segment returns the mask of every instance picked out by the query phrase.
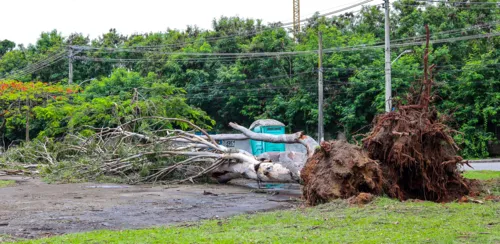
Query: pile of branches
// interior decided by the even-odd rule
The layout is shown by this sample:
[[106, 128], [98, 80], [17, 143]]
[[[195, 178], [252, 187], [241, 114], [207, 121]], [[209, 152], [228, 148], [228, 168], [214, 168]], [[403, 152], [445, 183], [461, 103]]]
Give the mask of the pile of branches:
[[[259, 181], [274, 182], [298, 182], [300, 178], [295, 167], [295, 162], [281, 163], [260, 160], [248, 152], [241, 150], [228, 148], [216, 142], [226, 135], [209, 135], [206, 131], [187, 120], [175, 118], [153, 117], [140, 117], [113, 128], [91, 128], [96, 132], [92, 135], [86, 137], [79, 135], [71, 134], [61, 141], [34, 141], [16, 149], [10, 149], [6, 158], [22, 160], [26, 163], [38, 163], [51, 173], [56, 174], [58, 170], [66, 170], [71, 167], [72, 175], [89, 180], [94, 180], [102, 176], [120, 176], [129, 184], [144, 183], [164, 183], [168, 184], [188, 182], [194, 182], [200, 179], [208, 180], [213, 179], [219, 182], [225, 182], [237, 178], [246, 178]], [[315, 145], [309, 145], [310, 138], [300, 133], [281, 135], [266, 135], [253, 132], [242, 126], [232, 123], [229, 125], [243, 134], [229, 134], [230, 139], [253, 139], [265, 141], [284, 143], [300, 143], [311, 151]], [[191, 131], [171, 128], [180, 126], [191, 127]], [[202, 132], [199, 136], [196, 132]]]

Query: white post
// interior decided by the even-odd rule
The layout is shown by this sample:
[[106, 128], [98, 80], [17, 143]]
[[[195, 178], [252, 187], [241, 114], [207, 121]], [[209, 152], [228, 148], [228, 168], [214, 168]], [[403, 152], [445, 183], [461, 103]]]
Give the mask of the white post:
[[318, 61], [318, 142], [320, 143], [325, 140], [324, 139], [324, 135], [323, 106], [323, 78], [322, 57], [323, 53], [322, 44], [322, 34], [320, 31], [318, 34], [318, 42], [319, 46], [318, 53], [319, 58]]
[[392, 109], [392, 95], [391, 74], [391, 64], [390, 41], [390, 20], [389, 11], [390, 5], [389, 0], [385, 0], [385, 111], [389, 113]]

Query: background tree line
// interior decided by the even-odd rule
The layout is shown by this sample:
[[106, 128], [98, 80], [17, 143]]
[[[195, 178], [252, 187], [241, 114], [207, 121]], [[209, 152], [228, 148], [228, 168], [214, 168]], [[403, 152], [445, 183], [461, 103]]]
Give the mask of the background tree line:
[[[227, 125], [230, 121], [246, 125], [260, 118], [272, 118], [285, 122], [288, 131], [303, 131], [314, 136], [317, 128], [317, 54], [300, 52], [318, 49], [318, 32], [322, 31], [324, 48], [332, 50], [324, 55], [325, 102], [325, 129], [328, 138], [335, 138], [338, 132], [346, 133], [347, 137], [366, 132], [374, 117], [384, 109], [384, 48], [361, 48], [384, 44], [384, 8], [377, 6], [364, 7], [361, 11], [330, 17], [315, 16], [306, 22], [295, 40], [287, 28], [279, 27], [279, 23], [264, 25], [262, 21], [235, 17], [222, 17], [213, 21], [213, 30], [203, 30], [191, 25], [184, 30], [168, 30], [164, 32], [124, 35], [114, 29], [93, 40], [82, 34], [72, 34], [66, 38], [55, 30], [42, 33], [36, 43], [25, 47], [6, 40], [0, 42], [0, 74], [6, 81], [15, 80], [27, 82], [40, 80], [54, 86], [67, 86], [76, 91], [65, 95], [64, 99], [46, 99], [20, 109], [15, 113], [26, 115], [27, 109], [31, 115], [30, 134], [34, 137], [59, 137], [69, 130], [89, 126], [112, 126], [135, 116], [156, 115], [186, 117], [218, 132], [228, 131]], [[492, 4], [428, 3], [412, 0], [394, 1], [391, 10], [391, 38], [393, 45], [424, 41], [424, 25], [428, 24], [432, 34], [431, 40], [450, 40], [445, 42], [433, 44], [430, 62], [437, 65], [433, 72], [436, 83], [434, 102], [442, 116], [450, 116], [449, 124], [459, 132], [456, 137], [467, 157], [488, 157], [488, 143], [498, 139], [500, 122], [499, 54], [500, 36], [467, 40], [456, 38], [499, 32], [500, 8]], [[405, 94], [422, 75], [423, 45], [402, 46], [391, 50], [393, 59], [409, 48], [411, 53], [402, 56], [393, 65], [392, 75], [394, 103], [404, 103]], [[89, 48], [72, 50], [79, 59], [74, 60], [74, 78], [76, 85], [68, 86], [68, 58], [63, 58], [40, 69], [32, 69], [16, 74], [16, 70], [25, 68], [68, 50], [70, 46], [84, 46]], [[27, 116], [2, 116], [7, 125], [2, 130], [6, 144], [26, 137], [24, 130]], [[189, 53], [264, 53], [268, 52], [297, 52], [292, 55], [226, 57], [222, 56], [190, 56]], [[6, 111], [10, 103], [2, 91], [2, 108]], [[22, 89], [9, 92], [25, 98]]]

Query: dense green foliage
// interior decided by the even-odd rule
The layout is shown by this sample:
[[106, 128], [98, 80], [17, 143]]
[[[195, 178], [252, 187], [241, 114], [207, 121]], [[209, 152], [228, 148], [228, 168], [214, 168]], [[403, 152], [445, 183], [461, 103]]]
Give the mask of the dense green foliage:
[[[61, 52], [69, 45], [91, 47], [78, 51], [74, 67], [74, 80], [85, 90], [69, 103], [60, 101], [32, 110], [43, 119], [40, 124], [44, 129], [33, 130], [36, 135], [55, 136], [68, 129], [83, 125], [101, 126], [117, 124], [118, 120], [133, 117], [133, 106], [140, 106], [142, 113], [151, 103], [182, 103], [181, 109], [176, 105], [157, 113], [179, 116], [192, 116], [193, 121], [210, 123], [204, 113], [189, 106], [198, 107], [217, 122], [216, 129], [220, 132], [227, 130], [227, 124], [231, 121], [246, 125], [259, 118], [273, 118], [284, 122], [290, 132], [302, 130], [311, 135], [315, 134], [317, 126], [317, 53], [262, 57], [189, 56], [188, 53], [237, 53], [280, 52], [317, 50], [319, 30], [323, 33], [325, 91], [325, 129], [328, 138], [334, 138], [339, 131], [349, 136], [365, 132], [376, 114], [382, 112], [384, 107], [384, 53], [382, 48], [362, 48], [366, 46], [384, 44], [384, 15], [381, 6], [364, 7], [360, 12], [331, 17], [314, 17], [305, 24], [298, 37], [298, 43], [285, 29], [263, 24], [256, 20], [224, 17], [213, 21], [213, 30], [202, 30], [191, 26], [183, 31], [174, 30], [158, 33], [136, 34], [129, 36], [120, 35], [114, 28], [93, 41], [81, 34], [73, 34], [64, 39], [57, 31], [42, 33], [36, 44], [12, 49], [8, 43], [5, 53], [0, 60], [0, 76], [9, 76], [11, 72]], [[460, 133], [456, 135], [466, 157], [487, 157], [487, 143], [497, 140], [499, 127], [500, 93], [498, 64], [500, 49], [500, 37], [494, 37], [432, 44], [430, 62], [437, 65], [434, 71], [436, 85], [434, 103], [444, 116], [452, 115], [449, 124]], [[475, 35], [499, 31], [500, 9], [494, 5], [426, 3], [409, 0], [393, 2], [391, 17], [391, 37], [393, 44], [423, 41], [424, 25], [429, 24], [433, 40]], [[414, 52], [402, 56], [393, 65], [393, 90], [395, 103], [404, 102], [405, 95], [422, 75], [423, 46], [419, 44], [392, 49], [392, 60], [408, 48]], [[13, 77], [21, 81], [42, 80], [48, 82], [67, 82], [67, 59], [62, 59], [34, 73], [25, 72]], [[120, 78], [126, 77], [148, 83], [145, 90], [138, 91], [151, 101], [142, 100], [140, 105], [132, 105], [133, 89], [143, 87], [143, 83], [121, 83]], [[159, 98], [163, 92], [178, 95], [165, 101]], [[137, 72], [128, 75], [119, 67]], [[181, 95], [185, 91], [186, 104]], [[119, 105], [114, 111], [113, 102]], [[91, 113], [94, 117], [84, 118]]]
[[[123, 69], [117, 69], [109, 76], [98, 80], [94, 80], [83, 89], [77, 86], [63, 86], [59, 84], [51, 85], [39, 82], [31, 82], [5, 81], [0, 84], [0, 102], [5, 111], [1, 115], [3, 123], [0, 128], [4, 141], [11, 142], [26, 137], [26, 127], [28, 127], [30, 136], [40, 139], [47, 137], [57, 138], [69, 133], [75, 133], [80, 132], [85, 134], [92, 133], [92, 128], [114, 127], [138, 117], [153, 116], [160, 116], [176, 118], [185, 118], [206, 128], [210, 128], [215, 123], [204, 112], [187, 104], [183, 89], [172, 86], [158, 78], [155, 74], [151, 73], [144, 77], [135, 72], [128, 72]], [[185, 129], [187, 125], [179, 122], [169, 125], [170, 128], [177, 127]]]
[[47, 83], [35, 82], [5, 81], [0, 84], [0, 104], [3, 110], [0, 116], [2, 120], [0, 128], [0, 134], [3, 140], [12, 141], [25, 138], [29, 140], [29, 136], [26, 135], [26, 127], [30, 128], [34, 127], [35, 131], [44, 130], [37, 125], [38, 121], [29, 121], [33, 116], [33, 109], [37, 109], [53, 102], [62, 102], [67, 103], [69, 98], [78, 90], [74, 87], [58, 85], [60, 84], [50, 85]]

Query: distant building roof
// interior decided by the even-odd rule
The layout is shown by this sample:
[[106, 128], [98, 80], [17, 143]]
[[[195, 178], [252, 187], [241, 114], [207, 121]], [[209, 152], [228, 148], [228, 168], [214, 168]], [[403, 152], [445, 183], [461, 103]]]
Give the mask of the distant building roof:
[[261, 120], [256, 120], [256, 121], [252, 123], [249, 129], [251, 130], [256, 127], [261, 126], [285, 126], [284, 124], [276, 120], [272, 119], [259, 119]]

